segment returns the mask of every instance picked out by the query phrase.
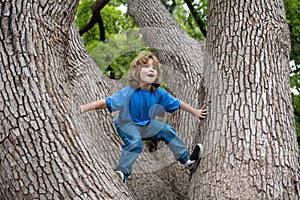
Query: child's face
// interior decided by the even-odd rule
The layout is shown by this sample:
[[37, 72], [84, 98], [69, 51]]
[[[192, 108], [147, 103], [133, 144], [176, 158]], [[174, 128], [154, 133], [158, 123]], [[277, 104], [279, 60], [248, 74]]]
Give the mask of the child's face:
[[153, 65], [153, 60], [151, 59], [149, 59], [148, 63], [142, 66], [140, 72], [140, 84], [143, 85], [151, 85], [157, 78], [157, 67]]

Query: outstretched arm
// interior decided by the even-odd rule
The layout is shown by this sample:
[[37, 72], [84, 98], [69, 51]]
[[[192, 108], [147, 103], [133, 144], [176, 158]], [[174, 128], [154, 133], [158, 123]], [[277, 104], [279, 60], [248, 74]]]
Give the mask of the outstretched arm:
[[198, 120], [200, 123], [200, 119], [204, 119], [206, 117], [207, 113], [206, 107], [204, 106], [200, 109], [196, 109], [192, 107], [184, 102], [181, 101], [180, 104], [180, 109], [188, 112], [195, 116]]
[[84, 105], [80, 105], [79, 108], [80, 112], [82, 113], [87, 112], [91, 110], [103, 109], [107, 108], [106, 102], [105, 99], [100, 99], [102, 100], [95, 101]]

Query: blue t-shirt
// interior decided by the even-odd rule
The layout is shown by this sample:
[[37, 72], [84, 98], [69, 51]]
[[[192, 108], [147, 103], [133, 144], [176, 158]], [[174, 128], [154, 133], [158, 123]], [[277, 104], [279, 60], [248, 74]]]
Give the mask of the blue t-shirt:
[[110, 97], [106, 98], [106, 103], [107, 107], [110, 112], [119, 111], [119, 115], [115, 121], [117, 123], [135, 122], [137, 124], [142, 126], [146, 126], [155, 116], [163, 112], [167, 112], [171, 113], [179, 109], [180, 105], [180, 101], [174, 97], [165, 90], [159, 87], [154, 93], [149, 90], [138, 89], [136, 90], [129, 86], [128, 86], [117, 92]]

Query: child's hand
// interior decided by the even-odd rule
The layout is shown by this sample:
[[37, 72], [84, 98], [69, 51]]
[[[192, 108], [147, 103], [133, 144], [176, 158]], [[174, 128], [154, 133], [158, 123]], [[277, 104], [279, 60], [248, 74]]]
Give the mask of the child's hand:
[[83, 105], [80, 105], [78, 108], [80, 114], [84, 113], [83, 112], [83, 107], [82, 109]]
[[86, 112], [87, 110], [87, 106], [85, 105], [80, 105], [78, 108], [80, 114], [82, 114]]
[[[96, 105], [94, 104], [97, 103], [97, 102], [93, 102], [83, 105], [81, 105], [78, 107], [79, 111], [81, 114], [87, 112], [91, 110], [95, 110]], [[98, 102], [100, 102], [103, 101], [103, 100], [102, 100], [100, 101]], [[104, 99], [104, 101], [104, 103], [105, 101]]]
[[201, 123], [201, 119], [202, 119], [206, 118], [207, 114], [207, 110], [205, 104], [201, 109], [197, 110], [195, 116], [197, 118], [199, 123]]

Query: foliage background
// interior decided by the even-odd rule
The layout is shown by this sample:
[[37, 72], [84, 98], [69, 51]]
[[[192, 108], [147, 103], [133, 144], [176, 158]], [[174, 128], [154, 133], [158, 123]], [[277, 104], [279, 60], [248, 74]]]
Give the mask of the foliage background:
[[[112, 0], [101, 10], [101, 14], [104, 24], [106, 41], [100, 41], [99, 32], [99, 27], [95, 26], [87, 32], [82, 35], [83, 40], [89, 53], [95, 62], [108, 77], [124, 81], [123, 77], [125, 77], [131, 61], [137, 55], [139, 51], [146, 49], [151, 50], [143, 41], [137, 27], [132, 19], [126, 12], [126, 0]], [[291, 71], [290, 75], [291, 79], [291, 87], [293, 106], [294, 109], [298, 143], [300, 148], [300, 17], [300, 0], [284, 0], [286, 12], [286, 16], [290, 31], [291, 43]], [[178, 22], [187, 32], [190, 36], [198, 40], [203, 40], [205, 38], [191, 13], [185, 3], [187, 0], [162, 0], [164, 4]], [[81, 0], [78, 9], [75, 21], [79, 30], [83, 28], [88, 22], [92, 15], [92, 9], [91, 7], [95, 0]], [[194, 8], [197, 12], [197, 16], [201, 18], [205, 26], [207, 26], [207, 0], [189, 0], [193, 4]]]

